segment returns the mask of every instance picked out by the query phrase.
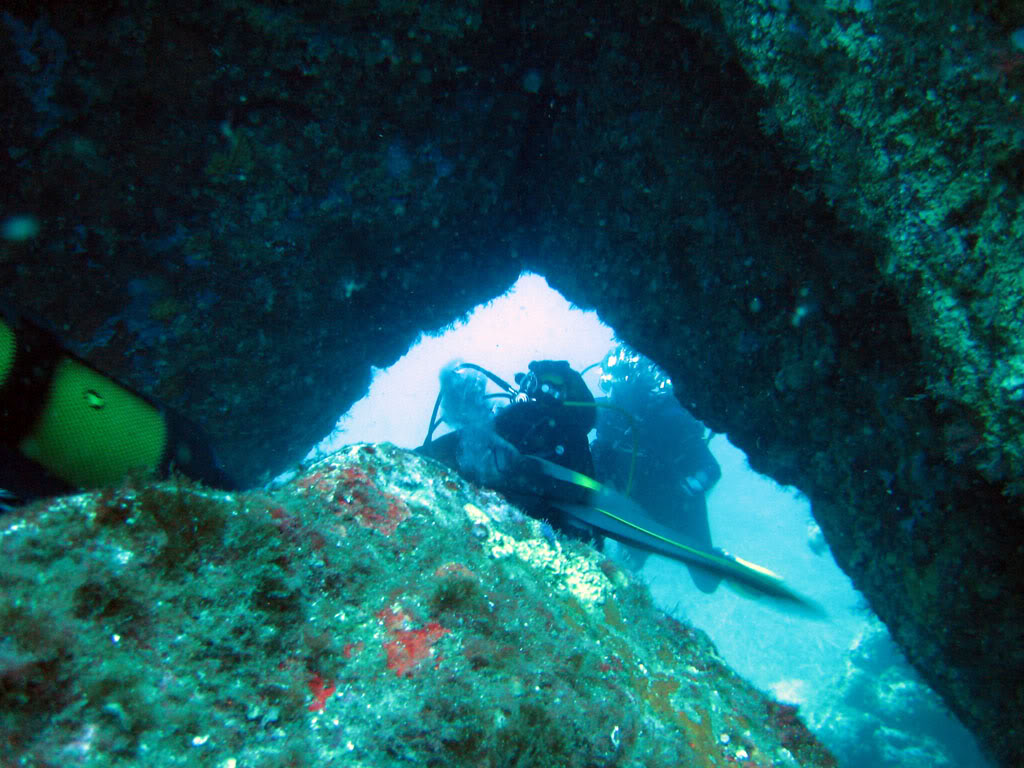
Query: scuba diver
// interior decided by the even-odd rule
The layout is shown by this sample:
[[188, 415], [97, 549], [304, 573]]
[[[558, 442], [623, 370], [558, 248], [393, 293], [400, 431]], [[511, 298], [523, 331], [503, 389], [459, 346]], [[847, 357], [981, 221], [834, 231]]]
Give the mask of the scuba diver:
[[[591, 478], [595, 472], [587, 436], [597, 422], [593, 396], [580, 375], [565, 361], [542, 360], [530, 362], [527, 373], [517, 373], [514, 387], [488, 371], [472, 364], [451, 364], [441, 371], [441, 389], [426, 441], [417, 451], [440, 460], [461, 472], [471, 480], [502, 491], [536, 517], [546, 519], [555, 527], [583, 539], [596, 538], [595, 531], [570, 519], [559, 506], [548, 503], [553, 499], [576, 504], [584, 501], [585, 492], [536, 470], [535, 465], [521, 460], [528, 455]], [[439, 414], [454, 431], [434, 440], [432, 436]], [[486, 395], [487, 380], [495, 382], [504, 392], [494, 395]], [[494, 398], [508, 399], [509, 404], [495, 411], [489, 402]]]
[[[681, 406], [674, 396], [671, 382], [653, 362], [624, 346], [619, 346], [604, 358], [599, 386], [608, 397], [597, 402], [613, 406], [599, 409], [596, 436], [590, 446], [596, 470], [596, 479], [633, 499], [659, 523], [708, 550], [712, 549], [705, 494], [721, 478], [721, 469], [708, 448], [703, 425]], [[716, 589], [722, 577], [706, 569], [691, 567], [690, 574], [696, 586], [708, 594]], [[629, 565], [639, 572], [650, 552], [626, 545], [625, 552]]]
[[[596, 402], [581, 377], [566, 361], [531, 361], [527, 374], [516, 374], [514, 386], [482, 367], [468, 363], [452, 363], [441, 371], [441, 389], [434, 404], [426, 439], [416, 452], [443, 462], [472, 481], [499, 491], [532, 516], [543, 519], [563, 533], [599, 544], [607, 536], [632, 547], [661, 554], [708, 572], [693, 577], [704, 590], [711, 591], [723, 577], [747, 593], [780, 600], [811, 614], [820, 613], [816, 605], [788, 587], [779, 575], [763, 567], [710, 547], [706, 536], [699, 540], [658, 520], [636, 500], [594, 479], [594, 463], [587, 436], [597, 423], [598, 406], [613, 404]], [[717, 479], [716, 465], [682, 476], [692, 496], [703, 498], [703, 490]], [[432, 435], [442, 421], [454, 430], [434, 440]], [[487, 394], [488, 380], [500, 387], [501, 393]], [[495, 410], [493, 400], [505, 399], [510, 404]]]

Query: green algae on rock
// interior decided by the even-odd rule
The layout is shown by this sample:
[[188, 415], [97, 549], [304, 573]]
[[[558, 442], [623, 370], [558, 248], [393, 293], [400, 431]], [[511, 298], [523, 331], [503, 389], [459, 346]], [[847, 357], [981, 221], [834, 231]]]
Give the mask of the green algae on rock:
[[0, 531], [0, 708], [6, 760], [12, 765], [131, 765], [158, 758], [161, 765], [349, 765], [714, 766], [740, 761], [756, 766], [832, 766], [834, 762], [790, 709], [769, 700], [725, 667], [705, 635], [656, 613], [645, 589], [585, 544], [546, 537], [537, 524], [495, 494], [472, 487], [440, 465], [388, 444], [366, 444], [330, 455], [278, 490], [231, 495], [173, 482], [138, 482], [108, 491], [61, 498], [7, 516]]

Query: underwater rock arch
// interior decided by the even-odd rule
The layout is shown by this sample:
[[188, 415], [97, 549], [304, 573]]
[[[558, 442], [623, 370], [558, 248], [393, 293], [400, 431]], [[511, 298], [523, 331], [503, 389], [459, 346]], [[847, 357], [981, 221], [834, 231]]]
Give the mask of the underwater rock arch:
[[[913, 211], [877, 208], [902, 170], [853, 162], [880, 135], [895, 158], [901, 139], [886, 119], [849, 125], [873, 112], [830, 101], [801, 122], [792, 116], [823, 70], [848, 74], [832, 92], [861, 93], [876, 76], [849, 63], [898, 27], [899, 18], [815, 12], [813, 4], [742, 2], [565, 7], [554, 4], [422, 3], [397, 7], [312, 1], [287, 7], [184, 2], [169, 10], [123, 8], [112, 40], [112, 18], [81, 9], [67, 16], [6, 16], [1, 31], [13, 42], [2, 75], [16, 100], [1, 113], [13, 183], [2, 192], [4, 209], [34, 211], [43, 226], [33, 241], [3, 241], [0, 268], [10, 301], [66, 332], [76, 353], [208, 426], [230, 470], [251, 485], [291, 464], [367, 389], [371, 367], [393, 363], [422, 329], [437, 329], [507, 288], [523, 268], [541, 273], [572, 302], [597, 310], [615, 332], [666, 368], [695, 414], [747, 452], [754, 469], [807, 492], [834, 554], [920, 672], [995, 756], [1020, 763], [1018, 717], [1022, 701], [1020, 526], [1020, 417], [1011, 375], [1018, 363], [1004, 276], [1013, 273], [1013, 229], [993, 230], [1021, 197], [1012, 129], [998, 130], [1000, 199], [965, 193], [944, 215], [928, 207], [926, 224], [963, 249], [956, 274], [941, 275], [952, 299], [927, 282], [947, 240], [916, 234], [919, 251], [893, 249]], [[961, 145], [936, 129], [942, 119], [900, 129], [920, 146]], [[906, 34], [931, 51], [941, 14], [916, 13]], [[1004, 108], [1018, 83], [1011, 72], [985, 80], [964, 75], [950, 80], [985, 84]], [[776, 47], [800, 46], [802, 71], [773, 74], [778, 59]], [[984, 68], [984, 50], [959, 48], [962, 66]], [[811, 60], [803, 40], [822, 38], [823, 60]], [[983, 383], [965, 393], [965, 369], [976, 369]], [[954, 43], [961, 48], [984, 33], [973, 26]], [[906, 158], [908, 168], [928, 168], [928, 157]], [[863, 188], [876, 204], [858, 207]]]

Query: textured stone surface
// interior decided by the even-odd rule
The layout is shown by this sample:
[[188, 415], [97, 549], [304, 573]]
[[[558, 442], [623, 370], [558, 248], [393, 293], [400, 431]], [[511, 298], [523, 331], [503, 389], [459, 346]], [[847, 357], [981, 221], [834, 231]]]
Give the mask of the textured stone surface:
[[704, 635], [654, 611], [646, 590], [591, 548], [552, 537], [494, 493], [477, 491], [442, 466], [387, 444], [352, 446], [318, 463], [291, 483], [273, 492], [232, 495], [166, 483], [71, 497], [5, 517], [0, 533], [0, 728], [5, 765], [260, 765], [713, 766], [736, 761], [753, 766], [834, 766], [834, 762], [789, 708], [767, 699], [728, 670]]

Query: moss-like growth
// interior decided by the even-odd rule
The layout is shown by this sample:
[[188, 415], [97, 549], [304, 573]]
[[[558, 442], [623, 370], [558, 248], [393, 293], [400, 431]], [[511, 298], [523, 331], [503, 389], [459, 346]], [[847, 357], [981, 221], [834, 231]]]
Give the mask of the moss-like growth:
[[453, 573], [440, 579], [429, 599], [430, 614], [441, 619], [448, 618], [454, 614], [473, 615], [488, 611], [482, 589], [478, 579], [470, 574]]
[[[169, 768], [205, 763], [285, 764], [303, 754], [328, 762], [349, 760], [440, 766], [455, 764], [572, 767], [720, 763], [731, 754], [712, 735], [742, 727], [752, 747], [778, 749], [776, 733], [751, 719], [766, 703], [722, 667], [710, 644], [697, 633], [676, 643], [642, 598], [617, 599], [593, 549], [546, 540], [514, 540], [507, 510], [498, 508], [486, 548], [472, 535], [467, 515], [500, 504], [493, 496], [453, 495], [436, 465], [386, 445], [372, 451], [355, 448], [312, 469], [311, 474], [273, 494], [194, 494], [160, 482], [120, 492], [63, 499], [2, 531], [0, 621], [8, 638], [0, 641], [0, 720], [9, 756], [26, 764], [49, 765], [72, 753], [85, 768], [134, 765], [156, 753]], [[388, 498], [407, 504], [410, 513], [388, 526], [361, 525], [360, 502], [340, 493], [354, 475], [369, 499]], [[171, 513], [181, 515], [191, 533], [181, 545], [167, 543], [168, 530], [181, 531]], [[40, 560], [39, 539], [72, 542]], [[676, 672], [683, 663], [707, 676], [707, 684]], [[350, 590], [325, 586], [358, 584], [359, 601]], [[167, 562], [168, 550], [180, 554], [177, 567]], [[701, 719], [681, 715], [692, 703]], [[362, 563], [355, 581], [345, 575]]]

